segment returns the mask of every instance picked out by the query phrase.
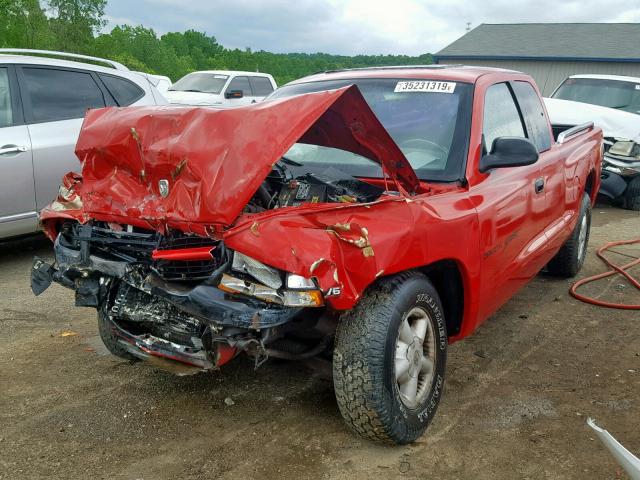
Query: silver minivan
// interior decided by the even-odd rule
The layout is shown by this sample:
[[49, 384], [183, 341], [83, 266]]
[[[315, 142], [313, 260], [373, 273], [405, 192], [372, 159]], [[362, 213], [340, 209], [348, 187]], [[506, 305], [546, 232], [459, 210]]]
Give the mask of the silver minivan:
[[[86, 110], [97, 107], [163, 104], [168, 103], [146, 76], [131, 71], [117, 62], [87, 56], [34, 50], [0, 49], [0, 239], [38, 232], [38, 212], [56, 197], [61, 177], [69, 171], [80, 171], [80, 163], [73, 152]], [[84, 62], [47, 58], [36, 55], [68, 57]], [[86, 63], [88, 61], [110, 65], [106, 67]]]

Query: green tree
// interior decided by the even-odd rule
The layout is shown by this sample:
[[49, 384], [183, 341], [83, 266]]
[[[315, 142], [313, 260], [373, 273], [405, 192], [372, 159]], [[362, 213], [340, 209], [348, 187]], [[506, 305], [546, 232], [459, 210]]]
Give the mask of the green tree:
[[49, 48], [55, 38], [50, 30], [48, 20], [42, 9], [38, 0], [0, 0], [0, 47], [27, 48]]
[[64, 51], [90, 53], [95, 34], [107, 24], [104, 18], [104, 10], [108, 0], [46, 0], [46, 6], [49, 17], [50, 27], [55, 37], [55, 48]]
[[255, 51], [248, 47], [244, 49], [228, 49], [219, 44], [214, 36], [193, 30], [166, 33], [160, 37], [149, 27], [123, 25], [117, 26], [108, 33], [99, 33], [105, 25], [104, 12], [108, 0], [0, 0], [0, 47], [33, 48], [65, 51], [75, 53], [85, 53], [116, 60], [135, 70], [166, 75], [175, 80], [192, 71], [213, 69], [258, 71], [272, 74], [279, 85], [318, 71], [357, 67], [409, 64], [432, 64], [431, 54], [424, 54], [419, 56], [393, 55], [362, 55], [350, 56], [321, 53], [295, 53], [277, 54], [261, 50]]

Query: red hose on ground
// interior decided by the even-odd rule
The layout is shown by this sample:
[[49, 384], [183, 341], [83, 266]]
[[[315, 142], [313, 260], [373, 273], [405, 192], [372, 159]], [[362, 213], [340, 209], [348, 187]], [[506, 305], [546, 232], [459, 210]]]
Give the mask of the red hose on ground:
[[603, 307], [632, 310], [640, 310], [640, 304], [622, 304], [603, 301], [577, 293], [577, 289], [583, 285], [595, 281], [614, 275], [617, 273], [622, 275], [635, 287], [640, 291], [640, 282], [626, 271], [636, 265], [640, 264], [640, 258], [636, 258], [632, 261], [624, 265], [620, 266], [616, 265], [611, 261], [605, 257], [604, 252], [610, 248], [617, 246], [635, 244], [640, 244], [640, 239], [634, 239], [636, 240], [611, 242], [604, 245], [597, 250], [596, 254], [611, 270], [603, 273], [582, 279], [571, 286], [570, 292], [573, 297], [584, 302]]

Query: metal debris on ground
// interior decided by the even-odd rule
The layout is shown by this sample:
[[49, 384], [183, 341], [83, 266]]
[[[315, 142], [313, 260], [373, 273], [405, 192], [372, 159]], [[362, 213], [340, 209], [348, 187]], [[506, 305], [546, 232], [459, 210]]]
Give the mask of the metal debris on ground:
[[64, 337], [77, 336], [78, 334], [77, 332], [70, 330], [63, 330], [59, 335], [60, 337]]
[[618, 463], [627, 473], [632, 480], [640, 480], [640, 460], [636, 457], [623, 446], [607, 431], [596, 425], [594, 420], [588, 417], [587, 421], [587, 425], [595, 431], [597, 436], [614, 457]]

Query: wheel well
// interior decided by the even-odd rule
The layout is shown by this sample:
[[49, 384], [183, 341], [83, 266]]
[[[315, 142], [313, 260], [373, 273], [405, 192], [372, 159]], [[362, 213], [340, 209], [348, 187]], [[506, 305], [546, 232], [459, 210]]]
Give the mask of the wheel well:
[[457, 264], [454, 260], [442, 260], [418, 269], [429, 278], [437, 291], [443, 306], [447, 327], [447, 331], [449, 336], [459, 333], [461, 328], [464, 310], [464, 289], [461, 272]]

